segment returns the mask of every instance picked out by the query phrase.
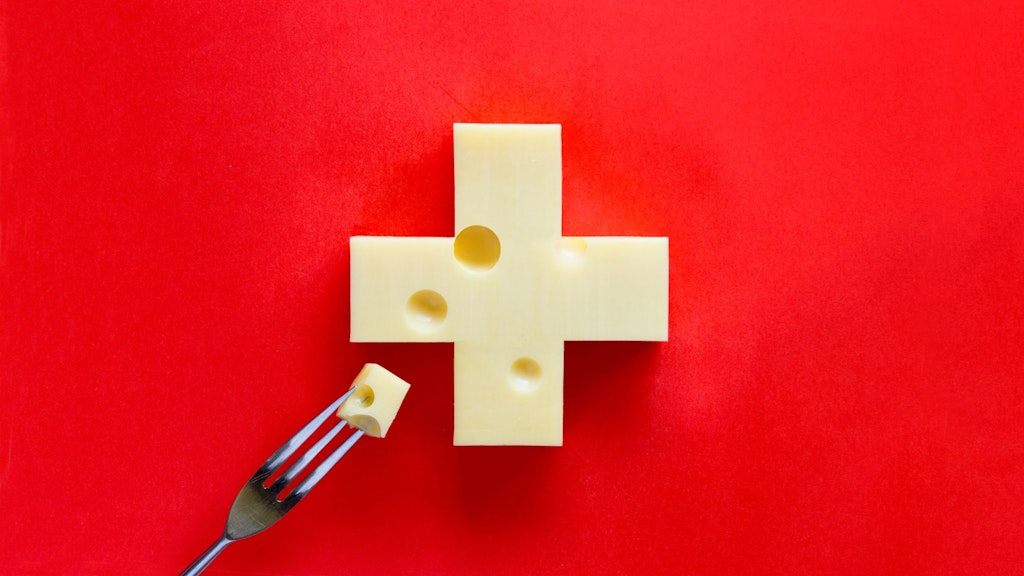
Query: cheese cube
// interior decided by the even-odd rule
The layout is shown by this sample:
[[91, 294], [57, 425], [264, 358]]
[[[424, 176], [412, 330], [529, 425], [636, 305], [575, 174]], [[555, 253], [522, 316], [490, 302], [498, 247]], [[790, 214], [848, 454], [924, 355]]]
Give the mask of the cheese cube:
[[355, 389], [351, 396], [340, 406], [337, 415], [353, 426], [362, 430], [368, 435], [376, 437], [385, 437], [411, 385], [378, 364], [367, 363], [356, 377], [351, 388]]

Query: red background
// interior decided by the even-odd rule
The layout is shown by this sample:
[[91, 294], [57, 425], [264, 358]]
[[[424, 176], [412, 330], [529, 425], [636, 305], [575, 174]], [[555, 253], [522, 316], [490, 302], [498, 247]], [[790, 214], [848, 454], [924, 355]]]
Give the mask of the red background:
[[[169, 574], [178, 572], [218, 535], [233, 496], [258, 463], [305, 420], [345, 389], [364, 361], [380, 362], [414, 384], [388, 439], [363, 441], [293, 514], [267, 533], [227, 548], [210, 574], [1024, 574], [1024, 220], [1024, 9], [1019, 2], [756, 3], [729, 0], [703, 3], [497, 2], [161, 2], [5, 2], [0, 5], [0, 202], [0, 571], [9, 574]], [[349, 344], [348, 238], [353, 234], [453, 236], [452, 122], [557, 122], [563, 124], [565, 234], [664, 235], [671, 239], [669, 343], [569, 343], [566, 351], [564, 448], [453, 448], [451, 345]]]

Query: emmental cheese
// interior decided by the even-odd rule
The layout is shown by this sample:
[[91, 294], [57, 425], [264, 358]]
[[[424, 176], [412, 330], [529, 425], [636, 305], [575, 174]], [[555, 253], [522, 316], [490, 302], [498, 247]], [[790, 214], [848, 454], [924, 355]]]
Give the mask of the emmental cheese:
[[353, 426], [362, 430], [368, 435], [381, 438], [385, 437], [410, 387], [409, 384], [380, 365], [369, 363], [364, 366], [352, 384], [353, 393], [339, 408], [337, 415]]
[[565, 340], [667, 340], [668, 280], [668, 238], [561, 237], [561, 126], [456, 124], [454, 130], [456, 236], [449, 238], [352, 237], [351, 242], [351, 337], [353, 341], [408, 342], [454, 342], [455, 445], [562, 445], [563, 352]]

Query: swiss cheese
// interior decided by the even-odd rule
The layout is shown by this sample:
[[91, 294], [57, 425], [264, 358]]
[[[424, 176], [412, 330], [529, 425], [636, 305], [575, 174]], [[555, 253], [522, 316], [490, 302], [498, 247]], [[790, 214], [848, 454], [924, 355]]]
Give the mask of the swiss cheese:
[[563, 349], [566, 340], [667, 340], [668, 238], [561, 237], [561, 126], [456, 124], [455, 129], [455, 238], [351, 237], [351, 337], [353, 341], [404, 342], [454, 342], [455, 445], [562, 445]]
[[369, 436], [385, 437], [410, 387], [409, 384], [380, 365], [369, 363], [364, 366], [352, 384], [353, 393], [339, 408], [337, 415], [353, 426], [362, 430]]

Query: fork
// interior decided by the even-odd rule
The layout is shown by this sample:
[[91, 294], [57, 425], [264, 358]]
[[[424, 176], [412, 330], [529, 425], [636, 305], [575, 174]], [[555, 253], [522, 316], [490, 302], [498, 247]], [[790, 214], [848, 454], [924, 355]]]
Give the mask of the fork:
[[182, 572], [182, 576], [194, 576], [201, 572], [232, 542], [257, 534], [274, 524], [297, 504], [331, 469], [365, 433], [358, 428], [332, 453], [328, 456], [306, 477], [297, 484], [293, 490], [282, 496], [282, 491], [295, 480], [308, 465], [348, 423], [342, 419], [267, 487], [266, 482], [274, 473], [281, 469], [284, 464], [340, 406], [355, 391], [353, 387], [314, 418], [268, 458], [242, 488], [230, 509], [225, 529], [221, 537], [198, 558]]

